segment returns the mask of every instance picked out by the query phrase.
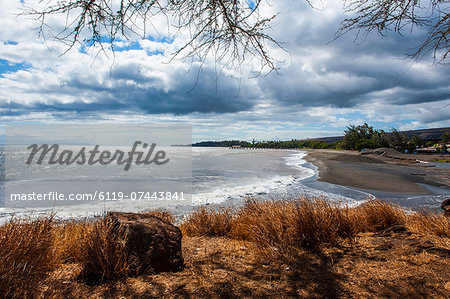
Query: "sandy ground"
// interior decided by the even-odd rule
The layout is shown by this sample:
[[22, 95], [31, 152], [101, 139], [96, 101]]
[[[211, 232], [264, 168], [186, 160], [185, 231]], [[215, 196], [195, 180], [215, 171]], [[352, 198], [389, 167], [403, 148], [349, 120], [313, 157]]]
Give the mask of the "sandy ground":
[[176, 273], [164, 273], [127, 278], [120, 281], [91, 286], [85, 284], [75, 279], [80, 268], [75, 265], [65, 265], [53, 273], [43, 284], [39, 298], [278, 298], [450, 298], [450, 251], [447, 246], [408, 232], [403, 232], [390, 235], [382, 235], [374, 233], [361, 234], [354, 243], [332, 248], [325, 248], [317, 253], [301, 251], [292, 263], [285, 264], [263, 259], [255, 253], [251, 243], [220, 237], [183, 237], [184, 270]]
[[309, 150], [305, 159], [315, 165], [319, 168], [319, 180], [335, 184], [364, 189], [394, 193], [417, 194], [427, 194], [431, 193], [419, 183], [450, 189], [450, 169], [440, 169], [422, 164], [412, 163], [416, 160], [426, 161], [430, 161], [434, 159], [443, 160], [449, 159], [449, 157], [439, 156], [412, 155], [398, 154], [394, 157], [386, 157], [381, 155], [371, 154], [362, 154], [358, 152], [325, 150]]

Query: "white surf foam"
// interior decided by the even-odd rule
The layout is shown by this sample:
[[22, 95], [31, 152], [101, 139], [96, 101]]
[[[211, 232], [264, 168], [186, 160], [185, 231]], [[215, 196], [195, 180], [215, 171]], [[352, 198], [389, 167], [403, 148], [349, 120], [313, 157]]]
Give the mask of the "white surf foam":
[[193, 194], [192, 199], [194, 205], [211, 204], [211, 203], [216, 204], [221, 203], [229, 199], [265, 194], [269, 194], [275, 192], [279, 192], [298, 181], [314, 176], [315, 174], [314, 170], [301, 166], [307, 162], [307, 161], [303, 159], [307, 153], [303, 151], [294, 151], [294, 153], [284, 158], [286, 165], [300, 170], [297, 175], [281, 176], [276, 176], [272, 178], [249, 184], [236, 186], [221, 187], [214, 190], [202, 193]]
[[267, 194], [285, 187], [294, 182], [295, 178], [291, 176], [277, 176], [270, 179], [263, 180], [259, 182], [245, 185], [225, 187], [222, 187], [215, 190], [203, 193], [193, 194], [192, 201], [194, 205], [198, 205], [214, 203], [214, 204], [221, 203], [229, 199], [262, 194]]

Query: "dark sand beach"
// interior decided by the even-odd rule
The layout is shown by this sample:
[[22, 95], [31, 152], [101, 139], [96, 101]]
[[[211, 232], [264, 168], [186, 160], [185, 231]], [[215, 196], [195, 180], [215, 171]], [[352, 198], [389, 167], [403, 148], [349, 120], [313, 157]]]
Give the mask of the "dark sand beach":
[[[362, 189], [393, 193], [418, 194], [428, 194], [431, 192], [421, 184], [424, 184], [441, 188], [450, 189], [450, 170], [448, 169], [433, 167], [432, 161], [437, 160], [441, 161], [450, 160], [450, 157], [446, 156], [410, 155], [398, 153], [393, 153], [393, 151], [363, 154], [359, 152], [330, 150], [308, 150], [308, 154], [305, 159], [318, 167], [319, 171], [319, 180], [330, 183]], [[430, 163], [415, 163], [418, 160]]]

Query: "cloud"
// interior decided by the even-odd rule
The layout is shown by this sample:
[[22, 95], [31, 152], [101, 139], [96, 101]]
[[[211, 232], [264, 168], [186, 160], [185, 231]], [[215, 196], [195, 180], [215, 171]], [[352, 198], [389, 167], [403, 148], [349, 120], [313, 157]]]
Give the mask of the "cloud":
[[[83, 51], [81, 44], [61, 57], [66, 49], [62, 44], [38, 38], [35, 21], [14, 15], [22, 6], [21, 1], [5, 0], [0, 3], [0, 62], [6, 66], [0, 77], [0, 119], [5, 122], [30, 120], [45, 121], [116, 121], [127, 122], [153, 120], [161, 122], [192, 122], [202, 137], [213, 136], [220, 138], [239, 136], [243, 138], [294, 138], [306, 131], [312, 137], [322, 134], [335, 135], [349, 124], [368, 120], [382, 127], [424, 127], [445, 125], [450, 118], [449, 107], [445, 106], [450, 100], [450, 71], [447, 66], [433, 66], [429, 57], [418, 63], [405, 60], [405, 52], [419, 44], [424, 32], [407, 34], [404, 38], [392, 34], [382, 38], [369, 34], [362, 43], [354, 43], [352, 33], [330, 43], [344, 15], [341, 1], [333, 0], [323, 2], [319, 10], [312, 9], [303, 1], [278, 1], [272, 5], [264, 5], [262, 13], [269, 15], [280, 12], [268, 33], [283, 43], [289, 53], [269, 46], [271, 53], [279, 60], [280, 72], [252, 79], [247, 75], [259, 67], [255, 61], [246, 61], [239, 70], [215, 64], [214, 57], [210, 57], [201, 64], [197, 61], [171, 60], [171, 54], [189, 37], [189, 32], [182, 32], [177, 35], [163, 33], [168, 20], [155, 20], [155, 36], [149, 35], [132, 43], [119, 40], [115, 44], [119, 51], [115, 53], [106, 48], [105, 52]], [[54, 28], [60, 27], [64, 17], [51, 19]], [[30, 5], [38, 3], [33, 0], [24, 3]]]

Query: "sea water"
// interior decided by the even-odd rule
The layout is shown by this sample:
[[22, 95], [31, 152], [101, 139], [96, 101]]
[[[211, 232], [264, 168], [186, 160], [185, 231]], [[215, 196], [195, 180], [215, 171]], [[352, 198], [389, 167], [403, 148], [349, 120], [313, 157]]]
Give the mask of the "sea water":
[[[258, 200], [279, 200], [294, 199], [299, 197], [322, 198], [345, 203], [351, 205], [356, 205], [376, 196], [369, 191], [335, 185], [317, 181], [318, 173], [316, 167], [305, 160], [306, 151], [296, 150], [252, 149], [203, 148], [193, 147], [192, 152], [192, 178], [174, 176], [164, 178], [173, 182], [192, 185], [192, 200], [185, 203], [178, 203], [163, 207], [177, 215], [182, 215], [191, 211], [202, 205], [221, 206], [241, 206], [247, 197], [252, 197]], [[27, 216], [35, 216], [55, 212], [59, 218], [74, 218], [94, 216], [102, 212], [116, 210], [137, 212], [156, 208], [148, 202], [123, 200], [106, 204], [102, 202], [79, 204], [68, 207], [30, 207], [18, 209], [7, 209], [0, 207], [0, 218], [5, 219], [13, 214], [18, 217]], [[398, 203], [408, 208], [428, 207], [434, 210], [449, 192], [445, 190], [434, 190], [432, 195], [420, 196], [383, 194], [385, 199]], [[0, 155], [0, 206], [4, 196], [4, 155]], [[57, 174], [61, 179], [77, 177], [77, 166], [73, 166], [67, 172]], [[105, 181], [117, 179], [120, 174], [110, 173], [104, 176]], [[18, 173], [15, 179], [26, 180], [27, 175]], [[39, 170], [46, 173], [52, 171], [51, 167], [43, 167]], [[20, 169], [7, 169], [8, 172], [20, 172]]]

